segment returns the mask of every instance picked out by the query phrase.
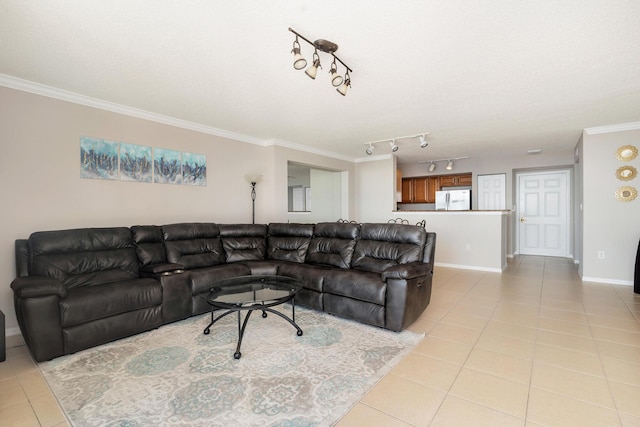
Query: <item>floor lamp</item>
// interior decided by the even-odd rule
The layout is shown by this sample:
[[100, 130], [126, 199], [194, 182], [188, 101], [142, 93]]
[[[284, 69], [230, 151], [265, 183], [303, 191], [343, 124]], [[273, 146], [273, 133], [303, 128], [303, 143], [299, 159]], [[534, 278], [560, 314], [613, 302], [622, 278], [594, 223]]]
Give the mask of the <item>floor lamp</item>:
[[255, 188], [257, 183], [261, 180], [262, 176], [263, 175], [257, 174], [249, 174], [245, 175], [246, 180], [251, 184], [251, 188], [252, 210], [252, 224], [255, 224], [255, 206], [256, 192]]

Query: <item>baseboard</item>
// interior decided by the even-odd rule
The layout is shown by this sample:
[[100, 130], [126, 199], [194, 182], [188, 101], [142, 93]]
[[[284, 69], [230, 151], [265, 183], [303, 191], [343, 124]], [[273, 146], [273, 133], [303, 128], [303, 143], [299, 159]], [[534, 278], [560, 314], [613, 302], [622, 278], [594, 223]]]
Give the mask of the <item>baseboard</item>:
[[600, 278], [586, 277], [582, 277], [582, 281], [585, 282], [592, 282], [605, 284], [622, 285], [629, 286], [633, 286], [634, 284], [632, 280], [624, 280], [612, 279]]
[[436, 262], [434, 266], [440, 267], [455, 268], [457, 269], [472, 270], [488, 272], [493, 272], [502, 273], [503, 269], [496, 268], [492, 268], [476, 266], [462, 265], [456, 264], [440, 263]]
[[7, 337], [16, 335], [20, 335], [21, 337], [21, 333], [19, 327], [13, 327], [15, 328], [10, 328], [6, 329], [5, 333]]

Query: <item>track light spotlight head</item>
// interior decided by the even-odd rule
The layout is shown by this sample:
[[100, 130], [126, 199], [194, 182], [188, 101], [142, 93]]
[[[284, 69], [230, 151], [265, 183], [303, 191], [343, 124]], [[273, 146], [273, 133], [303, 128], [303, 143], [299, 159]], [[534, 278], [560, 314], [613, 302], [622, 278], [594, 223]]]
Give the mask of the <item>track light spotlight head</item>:
[[313, 62], [311, 66], [307, 68], [305, 72], [310, 78], [315, 79], [316, 77], [318, 68], [322, 68], [320, 64], [320, 60], [316, 50], [313, 55]]
[[334, 57], [334, 61], [331, 65], [330, 73], [331, 75], [331, 82], [334, 87], [336, 87], [340, 86], [343, 82], [343, 77], [338, 74], [337, 71], [337, 65]]
[[337, 90], [341, 95], [346, 96], [347, 91], [350, 86], [350, 79], [348, 73], [345, 75], [345, 79], [344, 82]]
[[433, 172], [435, 170], [436, 166], [434, 162], [431, 162], [428, 168], [429, 173], [430, 172]]
[[419, 138], [419, 143], [420, 148], [424, 148], [428, 146], [428, 141], [427, 143], [425, 135], [420, 135]]
[[448, 162], [446, 168], [448, 170], [452, 170], [453, 166], [453, 162], [452, 160], [448, 160]]
[[398, 147], [399, 148], [395, 142], [395, 140], [391, 140], [393, 141], [390, 141], [390, 144], [392, 152], [394, 152], [398, 151]]
[[374, 146], [373, 144], [369, 144], [369, 147], [365, 150], [367, 151], [365, 151], [367, 155], [372, 155], [374, 151]]
[[300, 51], [300, 47], [297, 36], [296, 39], [293, 43], [293, 47], [292, 52], [294, 55], [294, 63], [293, 65], [295, 70], [300, 70], [306, 67], [307, 62], [301, 54]]

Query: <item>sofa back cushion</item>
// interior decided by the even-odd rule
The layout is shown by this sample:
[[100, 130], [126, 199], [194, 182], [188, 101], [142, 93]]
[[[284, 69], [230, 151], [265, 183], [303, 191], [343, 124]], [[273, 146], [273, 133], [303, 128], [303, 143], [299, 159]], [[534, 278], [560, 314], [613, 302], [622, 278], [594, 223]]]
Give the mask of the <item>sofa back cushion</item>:
[[383, 224], [362, 224], [360, 231], [360, 238], [356, 244], [352, 261], [352, 267], [358, 269], [374, 272], [381, 272], [392, 266], [411, 262], [422, 261], [426, 239], [426, 232], [424, 228], [419, 226], [395, 224]]
[[359, 225], [350, 223], [339, 223], [319, 223], [315, 225], [313, 238], [311, 240], [307, 254], [306, 262], [331, 266], [346, 269], [350, 267], [354, 249], [359, 230]]
[[221, 264], [225, 262], [224, 254], [220, 238], [220, 232], [217, 224], [213, 223], [180, 223], [176, 224], [163, 225], [162, 228], [167, 258], [167, 262], [181, 264], [184, 268], [189, 269], [199, 268]]
[[267, 249], [267, 258], [273, 260], [303, 263], [306, 257], [307, 251], [313, 235], [314, 224], [271, 223], [268, 228]]
[[149, 226], [131, 226], [131, 232], [138, 258], [142, 266], [167, 263], [167, 259], [165, 249], [163, 242], [163, 234], [161, 226], [147, 225]]
[[28, 242], [30, 255], [29, 264], [29, 274], [33, 276], [43, 276], [55, 278], [64, 284], [68, 288], [72, 288], [90, 285], [97, 285], [127, 280], [138, 277], [138, 263], [130, 230], [125, 227], [116, 227], [112, 228], [92, 228], [52, 231], [36, 232], [31, 235]]
[[227, 262], [232, 262], [256, 260], [261, 260], [265, 259], [266, 247], [267, 226], [263, 224], [220, 224], [219, 226], [222, 245]]

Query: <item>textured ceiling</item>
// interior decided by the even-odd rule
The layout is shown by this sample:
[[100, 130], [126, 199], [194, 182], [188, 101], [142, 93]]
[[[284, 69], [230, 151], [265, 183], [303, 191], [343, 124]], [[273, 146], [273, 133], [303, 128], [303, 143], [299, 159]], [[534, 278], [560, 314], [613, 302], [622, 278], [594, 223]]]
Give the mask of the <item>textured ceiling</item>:
[[[235, 1], [64, 1], [0, 0], [0, 73], [111, 102], [263, 140], [303, 145], [347, 158], [363, 157], [364, 143], [430, 131], [430, 146], [419, 150], [417, 140], [398, 141], [400, 163], [456, 156], [492, 155], [497, 152], [525, 152], [529, 147], [561, 152], [573, 149], [583, 128], [640, 121], [640, 5], [639, 1], [547, 0], [532, 2], [486, 0], [396, 1], [309, 1], [259, 0]], [[352, 87], [346, 97], [341, 97], [329, 83], [329, 57], [322, 53], [323, 68], [314, 82], [292, 67], [291, 47], [294, 37], [288, 30], [290, 26], [310, 39], [324, 38], [339, 44], [338, 56], [352, 68]], [[311, 47], [302, 41], [302, 53], [310, 60]], [[379, 146], [376, 154], [390, 153], [387, 142]]]

